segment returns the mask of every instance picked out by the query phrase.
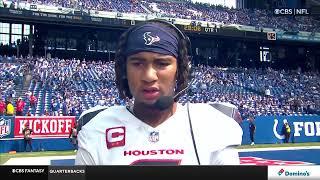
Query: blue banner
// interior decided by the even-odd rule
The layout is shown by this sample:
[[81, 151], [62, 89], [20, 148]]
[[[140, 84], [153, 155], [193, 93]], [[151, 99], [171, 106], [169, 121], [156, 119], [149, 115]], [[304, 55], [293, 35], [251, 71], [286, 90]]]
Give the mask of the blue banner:
[[[320, 116], [316, 115], [305, 115], [303, 116], [260, 116], [255, 118], [254, 122], [256, 126], [256, 130], [254, 138], [255, 144], [270, 144], [283, 143], [285, 138], [282, 132], [282, 128], [285, 120], [287, 121], [291, 129], [291, 132], [289, 141], [293, 143], [312, 142], [320, 142]], [[249, 125], [249, 121], [243, 121], [241, 125], [243, 129], [243, 140], [242, 144], [250, 144], [251, 142], [250, 138]]]

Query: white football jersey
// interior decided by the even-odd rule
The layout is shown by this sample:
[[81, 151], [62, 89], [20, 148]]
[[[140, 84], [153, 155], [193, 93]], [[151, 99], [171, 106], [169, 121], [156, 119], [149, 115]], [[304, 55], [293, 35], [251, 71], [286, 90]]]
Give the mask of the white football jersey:
[[189, 107], [192, 126], [192, 131], [194, 135], [194, 145], [188, 116], [187, 107], [178, 103], [176, 112], [171, 117], [161, 124], [154, 128], [138, 119], [124, 106], [117, 106], [111, 107], [99, 113], [91, 120], [87, 124], [83, 126], [78, 135], [79, 148], [76, 157], [75, 165], [198, 165], [196, 153], [198, 154], [200, 165], [235, 165], [239, 164], [239, 156], [237, 151], [234, 147], [241, 144], [242, 138], [242, 129], [236, 121], [207, 104], [190, 104]]

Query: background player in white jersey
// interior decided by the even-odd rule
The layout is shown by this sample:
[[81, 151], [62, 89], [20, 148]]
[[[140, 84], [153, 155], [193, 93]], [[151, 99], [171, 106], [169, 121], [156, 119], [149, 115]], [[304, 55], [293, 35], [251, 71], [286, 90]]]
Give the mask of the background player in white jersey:
[[134, 103], [131, 107], [116, 106], [90, 113], [81, 117], [79, 124], [83, 124], [78, 136], [79, 147], [76, 158], [76, 165], [182, 165], [239, 164], [239, 158], [238, 153], [234, 147], [241, 144], [242, 136], [242, 130], [236, 121], [207, 104], [188, 104], [184, 106], [178, 103], [179, 98], [187, 87], [190, 67], [189, 39], [183, 33], [170, 23], [158, 20], [151, 20], [135, 26], [126, 31], [120, 38], [115, 61], [116, 82], [120, 97], [132, 99]]

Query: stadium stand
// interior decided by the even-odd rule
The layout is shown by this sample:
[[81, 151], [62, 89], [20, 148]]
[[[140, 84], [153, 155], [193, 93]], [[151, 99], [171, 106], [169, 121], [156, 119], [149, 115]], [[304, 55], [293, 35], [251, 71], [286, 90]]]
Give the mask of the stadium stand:
[[[315, 110], [319, 109], [320, 101], [320, 79], [319, 73], [313, 72], [304, 72], [284, 70], [264, 69], [228, 68], [220, 68], [200, 65], [195, 68], [195, 81], [191, 88], [190, 93], [183, 96], [179, 101], [184, 105], [188, 100], [195, 103], [200, 102], [226, 102], [231, 103], [237, 106], [242, 116], [246, 117], [251, 114], [256, 115], [298, 115], [320, 113]], [[123, 105], [130, 102], [119, 99], [114, 80], [115, 78], [113, 67], [115, 63], [109, 62], [82, 61], [74, 59], [62, 59], [54, 58], [50, 59], [36, 58], [32, 72], [32, 78], [29, 85], [24, 99], [27, 103], [25, 109], [24, 114], [29, 113], [36, 116], [45, 115], [74, 115], [78, 116], [84, 111], [98, 105], [103, 106]], [[16, 72], [21, 71], [21, 67], [25, 67], [30, 66], [25, 64], [20, 65], [8, 64], [5, 63], [0, 65], [2, 74], [1, 83], [1, 87], [2, 97], [6, 99], [11, 98], [18, 98], [11, 93], [18, 90], [13, 81], [19, 77]], [[28, 98], [32, 92], [37, 98], [37, 103], [36, 108], [31, 108], [29, 98]]]
[[26, 8], [30, 8], [30, 5], [44, 5], [58, 7], [79, 9], [82, 10], [92, 10], [110, 12], [147, 14], [152, 15], [156, 15], [160, 17], [164, 17], [186, 19], [210, 22], [217, 22], [225, 24], [234, 24], [254, 26], [258, 28], [270, 28], [293, 32], [297, 31], [320, 32], [320, 23], [311, 16], [275, 16], [271, 10], [259, 9], [232, 9], [225, 7], [200, 3], [194, 3], [190, 1], [170, 2], [151, 0], [138, 1], [136, 0], [113, 0], [109, 1], [91, 0], [87, 1], [83, 0], [76, 1], [72, 0], [64, 0], [60, 1], [50, 0], [39, 0], [37, 1], [29, 1], [25, 2], [15, 1], [4, 1], [5, 7]]

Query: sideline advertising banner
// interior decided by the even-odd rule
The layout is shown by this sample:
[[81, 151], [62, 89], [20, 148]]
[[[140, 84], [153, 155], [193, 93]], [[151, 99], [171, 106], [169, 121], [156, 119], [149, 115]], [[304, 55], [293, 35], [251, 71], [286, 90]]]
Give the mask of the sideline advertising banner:
[[69, 150], [73, 148], [73, 146], [69, 139], [70, 130], [76, 121], [77, 117], [73, 116], [45, 116], [41, 117], [31, 116], [18, 116], [14, 117], [4, 116], [0, 118], [0, 153], [3, 153], [11, 151], [15, 151], [19, 152], [26, 151], [22, 132], [23, 128], [27, 125], [33, 130], [32, 137], [32, 151], [57, 150]]
[[76, 116], [45, 116], [41, 117], [23, 116], [16, 116], [15, 118], [14, 135], [15, 138], [22, 138], [23, 136], [22, 132], [24, 127], [27, 125], [30, 129], [34, 130], [32, 134], [33, 138], [40, 137], [68, 137], [71, 129], [74, 124], [76, 120]]
[[[320, 142], [320, 116], [316, 115], [303, 115], [299, 116], [262, 116], [256, 117], [254, 122], [256, 126], [255, 141], [256, 144], [269, 144], [283, 143], [285, 138], [283, 131], [282, 133], [283, 124], [287, 121], [289, 125], [291, 130], [289, 142], [291, 143], [314, 142]], [[243, 129], [243, 144], [250, 144], [249, 122], [244, 120], [241, 125]]]

